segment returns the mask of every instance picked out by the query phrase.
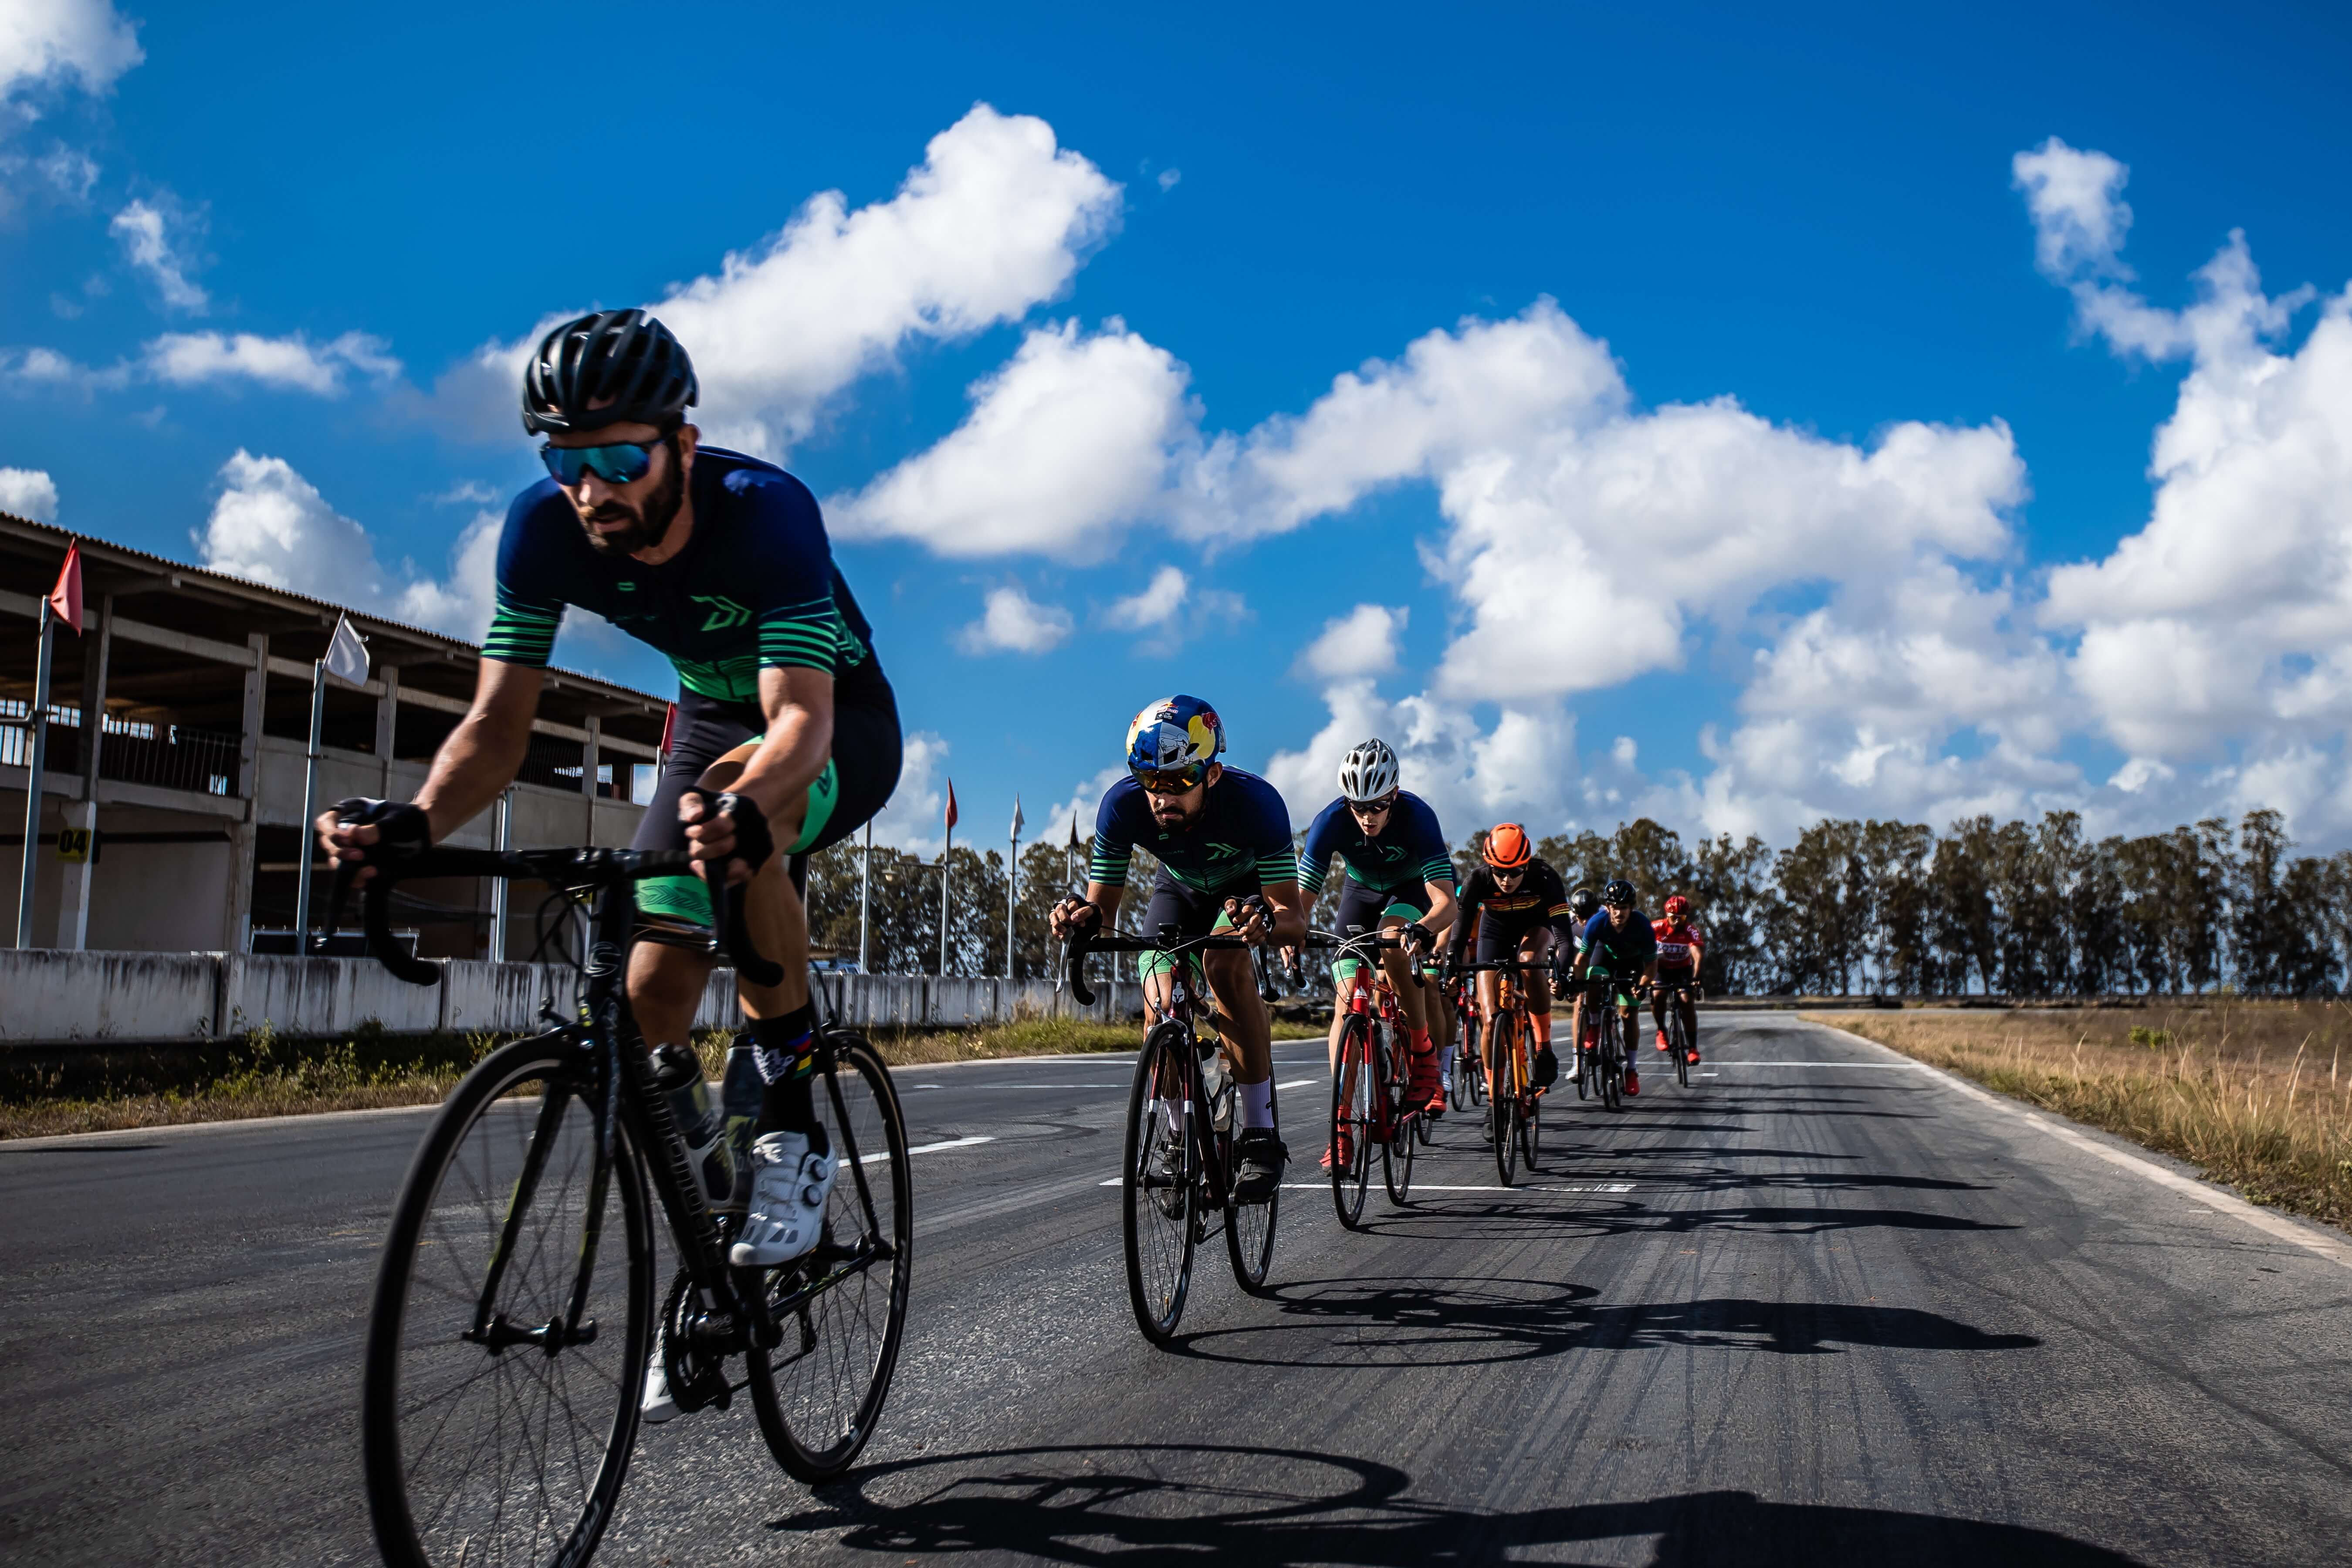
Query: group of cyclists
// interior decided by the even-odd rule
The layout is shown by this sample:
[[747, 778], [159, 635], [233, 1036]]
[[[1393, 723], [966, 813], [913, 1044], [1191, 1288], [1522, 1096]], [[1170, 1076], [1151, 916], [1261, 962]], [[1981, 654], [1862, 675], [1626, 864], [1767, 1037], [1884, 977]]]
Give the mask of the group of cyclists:
[[[635, 309], [586, 314], [545, 332], [525, 367], [521, 413], [548, 473], [511, 502], [498, 550], [495, 610], [469, 710], [442, 746], [414, 801], [347, 801], [315, 822], [327, 858], [363, 879], [386, 858], [442, 843], [492, 803], [520, 769], [556, 630], [571, 606], [602, 617], [667, 655], [680, 679], [673, 736], [632, 847], [687, 851], [703, 874], [640, 883], [625, 994], [647, 1045], [682, 1047], [712, 964], [710, 878], [734, 888], [750, 937], [783, 972], [772, 985], [738, 976], [739, 996], [763, 1089], [750, 1146], [751, 1192], [730, 1256], [737, 1268], [770, 1268], [815, 1246], [840, 1165], [810, 1092], [815, 1023], [807, 979], [806, 857], [849, 837], [887, 803], [900, 773], [900, 723], [866, 618], [834, 561], [815, 499], [798, 479], [767, 461], [703, 444], [688, 416], [700, 391], [688, 352], [659, 321]], [[1051, 911], [1059, 940], [1115, 926], [1139, 846], [1160, 865], [1137, 929], [1192, 939], [1229, 931], [1251, 945], [1300, 949], [1335, 857], [1344, 866], [1332, 925], [1393, 935], [1377, 958], [1410, 1038], [1411, 1095], [1433, 1119], [1444, 1112], [1455, 1018], [1444, 984], [1469, 959], [1527, 963], [1525, 1001], [1549, 1042], [1549, 962], [1570, 977], [1576, 1038], [1582, 1038], [1588, 975], [1648, 984], [1663, 1053], [1670, 999], [1679, 1001], [1692, 1063], [1702, 938], [1679, 895], [1651, 921], [1625, 879], [1570, 890], [1516, 822], [1491, 827], [1465, 883], [1431, 805], [1402, 787], [1396, 753], [1377, 738], [1354, 746], [1339, 768], [1339, 796], [1317, 815], [1296, 849], [1285, 800], [1268, 781], [1220, 762], [1227, 735], [1212, 706], [1183, 694], [1150, 704], [1128, 727], [1125, 776], [1101, 797], [1086, 887]], [[1234, 1200], [1264, 1204], [1279, 1186], [1287, 1157], [1274, 1120], [1269, 1017], [1247, 952], [1228, 945], [1198, 955], [1238, 1100]], [[1168, 1005], [1170, 964], [1147, 954], [1140, 976], [1154, 1017]], [[642, 1406], [654, 1421], [675, 1415], [656, 1353]], [[1496, 973], [1476, 973], [1475, 1009], [1491, 1024], [1500, 999]], [[1345, 955], [1332, 968], [1342, 995], [1363, 980], [1364, 961]], [[1539, 1089], [1559, 1070], [1548, 1042], [1533, 1067]]]

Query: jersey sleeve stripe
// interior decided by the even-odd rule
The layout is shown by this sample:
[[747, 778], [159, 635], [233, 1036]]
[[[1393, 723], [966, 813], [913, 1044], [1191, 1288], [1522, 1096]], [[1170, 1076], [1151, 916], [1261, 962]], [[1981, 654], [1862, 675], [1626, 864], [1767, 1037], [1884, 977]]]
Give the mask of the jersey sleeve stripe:
[[1117, 888], [1126, 886], [1131, 859], [1131, 850], [1125, 848], [1097, 847], [1090, 854], [1088, 870], [1089, 880], [1101, 886]]
[[561, 618], [561, 606], [552, 612], [501, 595], [496, 599], [491, 625], [484, 638], [484, 656], [496, 660], [542, 668], [550, 662]]
[[1271, 851], [1259, 856], [1256, 864], [1256, 874], [1262, 886], [1295, 881], [1298, 874], [1297, 862], [1290, 852], [1286, 848], [1277, 851]]
[[1297, 882], [1310, 897], [1319, 893], [1327, 879], [1326, 868], [1311, 861], [1302, 854], [1296, 862]]
[[1430, 883], [1441, 882], [1451, 885], [1458, 882], [1457, 869], [1449, 857], [1433, 857], [1422, 866], [1423, 881]]

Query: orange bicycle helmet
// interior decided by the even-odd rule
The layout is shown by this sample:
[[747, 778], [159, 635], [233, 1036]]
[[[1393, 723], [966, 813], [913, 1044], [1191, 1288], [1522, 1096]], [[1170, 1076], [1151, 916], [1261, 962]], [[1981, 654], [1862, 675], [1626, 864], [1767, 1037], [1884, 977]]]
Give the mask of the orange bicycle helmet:
[[1484, 858], [1489, 866], [1498, 869], [1512, 869], [1526, 867], [1533, 858], [1532, 847], [1522, 826], [1513, 823], [1504, 823], [1494, 827], [1486, 837], [1483, 850]]

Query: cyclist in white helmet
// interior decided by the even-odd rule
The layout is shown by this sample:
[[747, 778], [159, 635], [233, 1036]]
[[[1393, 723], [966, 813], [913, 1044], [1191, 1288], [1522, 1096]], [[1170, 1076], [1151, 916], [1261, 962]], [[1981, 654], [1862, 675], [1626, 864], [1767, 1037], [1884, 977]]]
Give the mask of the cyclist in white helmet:
[[[1400, 789], [1398, 758], [1384, 742], [1371, 738], [1350, 750], [1338, 770], [1340, 796], [1321, 811], [1308, 829], [1298, 860], [1298, 882], [1304, 896], [1312, 900], [1325, 883], [1334, 854], [1344, 861], [1345, 874], [1332, 929], [1344, 933], [1349, 925], [1402, 931], [1410, 949], [1384, 951], [1381, 960], [1412, 1032], [1413, 1090], [1433, 1118], [1444, 1113], [1444, 1081], [1430, 1024], [1443, 1014], [1436, 989], [1412, 985], [1410, 966], [1433, 958], [1436, 938], [1455, 917], [1455, 871], [1444, 835], [1432, 808], [1418, 796]], [[1343, 994], [1359, 967], [1356, 959], [1341, 959], [1332, 972]], [[1340, 1016], [1336, 1009], [1330, 1037], [1335, 1070]]]

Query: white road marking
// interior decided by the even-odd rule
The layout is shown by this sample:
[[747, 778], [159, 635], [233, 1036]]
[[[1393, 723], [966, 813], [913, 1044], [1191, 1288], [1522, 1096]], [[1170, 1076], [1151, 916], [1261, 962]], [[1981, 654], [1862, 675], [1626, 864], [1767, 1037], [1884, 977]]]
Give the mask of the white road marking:
[[1831, 1068], [1866, 1070], [1926, 1070], [1926, 1064], [1911, 1061], [1887, 1062], [1820, 1061], [1745, 1061], [1717, 1058], [1718, 1067], [1790, 1068]]
[[1316, 1075], [1277, 1083], [1275, 1087], [1279, 1090], [1295, 1089], [1322, 1081], [1327, 1075]]
[[[1956, 1075], [1923, 1063], [1906, 1061], [1897, 1064], [1926, 1072], [1950, 1088], [2008, 1114], [2053, 1137], [2237, 1219], [2281, 1241], [2287, 1242], [2346, 1268], [2352, 1268], [2352, 1247], [2277, 1214], [2270, 1213], [2231, 1193], [2111, 1146], [2024, 1108], [2021, 1102], [1992, 1093]], [[1892, 1048], [1829, 1025], [1815, 1025], [1891, 1056]]]
[[[910, 1148], [908, 1152], [909, 1156], [960, 1148], [970, 1147], [994, 1142], [993, 1135], [978, 1135], [940, 1142]], [[888, 1160], [887, 1151], [861, 1156], [859, 1163], [870, 1164]]]

